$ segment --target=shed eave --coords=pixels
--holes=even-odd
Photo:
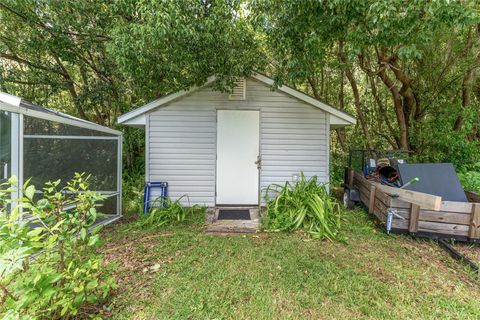
[[[278,91],[279,90],[320,109],[337,118],[345,121],[345,125],[351,125],[356,124],[356,119],[352,116],[347,113],[337,109],[322,102],[308,95],[290,87],[282,85],[278,87]],[[271,86],[275,84],[273,79],[261,74],[253,72],[251,76],[255,79],[260,81]]]
[[[144,114],[142,114],[138,116],[130,119],[123,122],[121,123],[128,126],[140,128],[144,128],[146,125],[146,115]]]
[[[331,114],[329,115],[330,119],[330,129],[338,129],[352,124],[352,123],[338,117],[334,115]],[[354,124],[356,123],[356,119],[354,119]]]

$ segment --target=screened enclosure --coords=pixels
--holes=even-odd
[[[17,176],[19,186],[29,179],[31,184],[37,188],[35,197],[42,198],[42,188],[46,182],[61,179],[63,185],[77,173],[85,173],[91,175],[90,182],[90,189],[106,196],[99,211],[103,214],[99,219],[98,223],[109,223],[121,217],[121,165],[122,135],[119,131],[35,105],[18,97],[0,92],[0,181],[4,182],[12,176]],[[21,197],[20,191],[12,194],[13,198]]]

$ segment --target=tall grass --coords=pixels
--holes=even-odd
[[[304,230],[313,238],[335,240],[338,238],[338,234],[341,222],[341,210],[337,201],[329,195],[324,184],[319,184],[316,175],[308,180],[302,173],[299,181],[292,183],[287,181],[284,185],[272,184],[267,188],[265,193],[266,213],[262,223],[265,230],[278,231],[285,231]],[[270,198],[272,194],[276,197]]]
[[[154,202],[148,214],[144,215],[142,214],[138,222],[139,227],[146,227],[150,228],[155,227],[160,227],[184,222],[188,222],[196,224],[204,222],[207,208],[199,205],[187,206],[182,206],[181,201],[185,196],[184,196],[174,201],[169,198],[159,198]],[[163,204],[163,206],[157,205],[159,204]]]

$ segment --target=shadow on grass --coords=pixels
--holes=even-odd
[[[117,275],[120,287],[111,304],[111,316],[116,319],[185,318],[235,318],[244,319],[299,318],[383,318],[419,318],[426,319],[449,318],[475,318],[480,312],[480,295],[478,285],[462,267],[453,261],[432,241],[416,240],[405,236],[387,235],[374,224],[362,209],[344,212],[342,230],[346,242],[312,241],[300,233],[263,233],[222,237],[205,234],[201,225],[191,223],[155,229],[132,228],[132,224],[120,224],[109,230],[103,250],[107,260],[117,263]]]

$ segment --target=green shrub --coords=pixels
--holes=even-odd
[[[268,187],[265,194],[266,214],[262,222],[264,230],[281,231],[305,230],[313,238],[334,240],[338,238],[338,233],[341,221],[341,210],[339,205],[334,198],[331,197],[327,191],[325,185],[318,184],[317,177],[315,176],[307,180],[302,172],[301,179],[293,184],[287,181],[284,185],[273,184]],[[277,196],[272,199],[268,198],[271,193]]]
[[[137,214],[143,212],[143,197],[145,180],[144,179],[144,172],[133,171],[135,172],[125,172],[122,179],[123,208],[124,214]]]
[[[475,163],[466,165],[457,166],[456,168],[457,174],[462,185],[465,191],[470,191],[480,193],[480,161]]]
[[[185,207],[181,204],[182,197],[174,201],[169,198],[158,198],[152,205],[152,207],[147,215],[142,215],[138,223],[142,227],[160,227],[183,222],[200,223],[205,222],[206,207],[197,205]],[[163,206],[159,205],[163,203]]]
[[[90,229],[98,217],[97,208],[104,196],[88,190],[88,178],[81,174],[77,174],[64,188],[59,188],[60,180],[46,184],[42,199],[34,202],[35,187],[27,184],[23,188],[23,197],[14,204],[8,198],[16,182],[14,178],[0,187],[0,243],[0,312],[6,319],[55,319],[77,317],[83,305],[101,302],[115,286],[114,280],[97,251],[99,243],[99,234],[100,228]],[[14,208],[8,211],[9,206]]]
[[[467,171],[465,172],[461,172],[458,174],[459,178],[460,181],[464,189],[464,190],[473,192],[480,193],[480,172],[478,171]]]
[[[344,176],[345,168],[348,163],[348,154],[340,152],[331,152],[330,157],[330,164],[329,162],[330,168],[330,187],[339,187],[344,181]]]

